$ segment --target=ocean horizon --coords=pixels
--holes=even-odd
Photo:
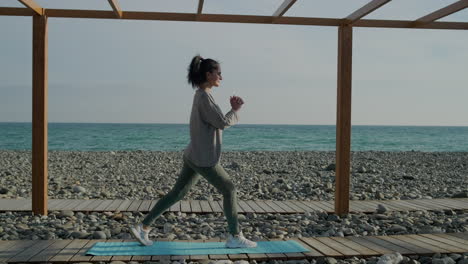
[[[97,123],[49,122],[48,127],[48,150],[95,151],[144,150],[159,151],[181,151],[186,147],[189,141],[189,124],[148,123]],[[417,126],[395,125],[353,125],[351,131],[351,151],[411,151],[434,152],[468,152],[468,126]],[[239,124],[225,130],[223,134],[223,151],[334,151],[336,144],[336,125],[305,125],[293,124],[289,125],[273,124]],[[0,150],[30,150],[32,142],[32,122],[0,122]]]

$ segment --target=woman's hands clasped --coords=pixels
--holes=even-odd
[[[234,111],[238,111],[244,103],[243,99],[241,97],[235,96],[231,96],[230,98],[230,102],[231,106]]]

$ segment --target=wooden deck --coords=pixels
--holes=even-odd
[[[94,243],[106,240],[43,240],[36,241],[22,240],[0,241],[0,262],[5,263],[32,262],[44,262],[53,263],[76,262],[121,261],[135,261],[142,262],[147,261],[178,260],[183,259],[193,261],[207,259],[253,260],[259,261],[273,259],[279,260],[308,259],[320,257],[348,258],[353,256],[362,257],[378,256],[397,251],[404,255],[431,255],[435,253],[468,253],[468,233],[451,233],[449,234],[430,234],[408,235],[376,236],[352,237],[320,237],[292,238],[307,248],[310,252],[298,253],[270,254],[247,254],[225,255],[153,256],[88,256],[84,254]],[[206,240],[192,240],[192,242],[204,242],[222,241],[219,239],[210,239]],[[133,241],[131,240],[107,240],[112,242]]]
[[[391,211],[444,210],[442,209],[463,210],[468,210],[468,198],[458,198],[454,199],[431,199],[409,200],[382,200],[350,201],[350,211],[368,213],[375,212],[378,204],[383,204]],[[90,200],[68,199],[51,199],[48,201],[49,211],[57,211],[66,210],[88,212],[118,211],[123,212],[148,212],[158,200]],[[334,201],[302,201],[292,200],[282,201],[260,200],[240,200],[238,203],[238,209],[239,213],[271,213],[292,214],[319,211],[334,212]],[[194,200],[182,200],[171,207],[168,211],[176,212],[195,213],[211,213],[222,212],[222,201]],[[31,199],[0,199],[0,211],[31,211]]]

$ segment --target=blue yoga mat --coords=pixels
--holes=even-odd
[[[88,255],[103,256],[126,255],[196,255],[219,254],[234,254],[249,253],[253,254],[258,253],[284,253],[305,252],[309,251],[299,243],[293,240],[286,241],[263,241],[257,242],[257,248],[226,248],[224,242],[177,242],[155,241],[152,246],[142,246],[137,242],[98,242],[85,253]]]

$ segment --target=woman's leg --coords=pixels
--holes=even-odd
[[[146,227],[150,226],[155,219],[161,215],[164,211],[183,198],[188,192],[195,183],[200,179],[200,175],[197,174],[187,163],[184,157],[184,163],[183,168],[178,178],[176,183],[170,192],[161,198],[155,205],[150,212],[145,218],[142,223]]]
[[[240,230],[239,229],[237,209],[237,198],[236,189],[232,181],[227,173],[222,166],[218,164],[213,167],[197,167],[190,163],[189,163],[196,172],[206,178],[208,182],[214,186],[223,196],[223,205],[224,213],[227,219],[229,233],[234,235],[239,234]]]

